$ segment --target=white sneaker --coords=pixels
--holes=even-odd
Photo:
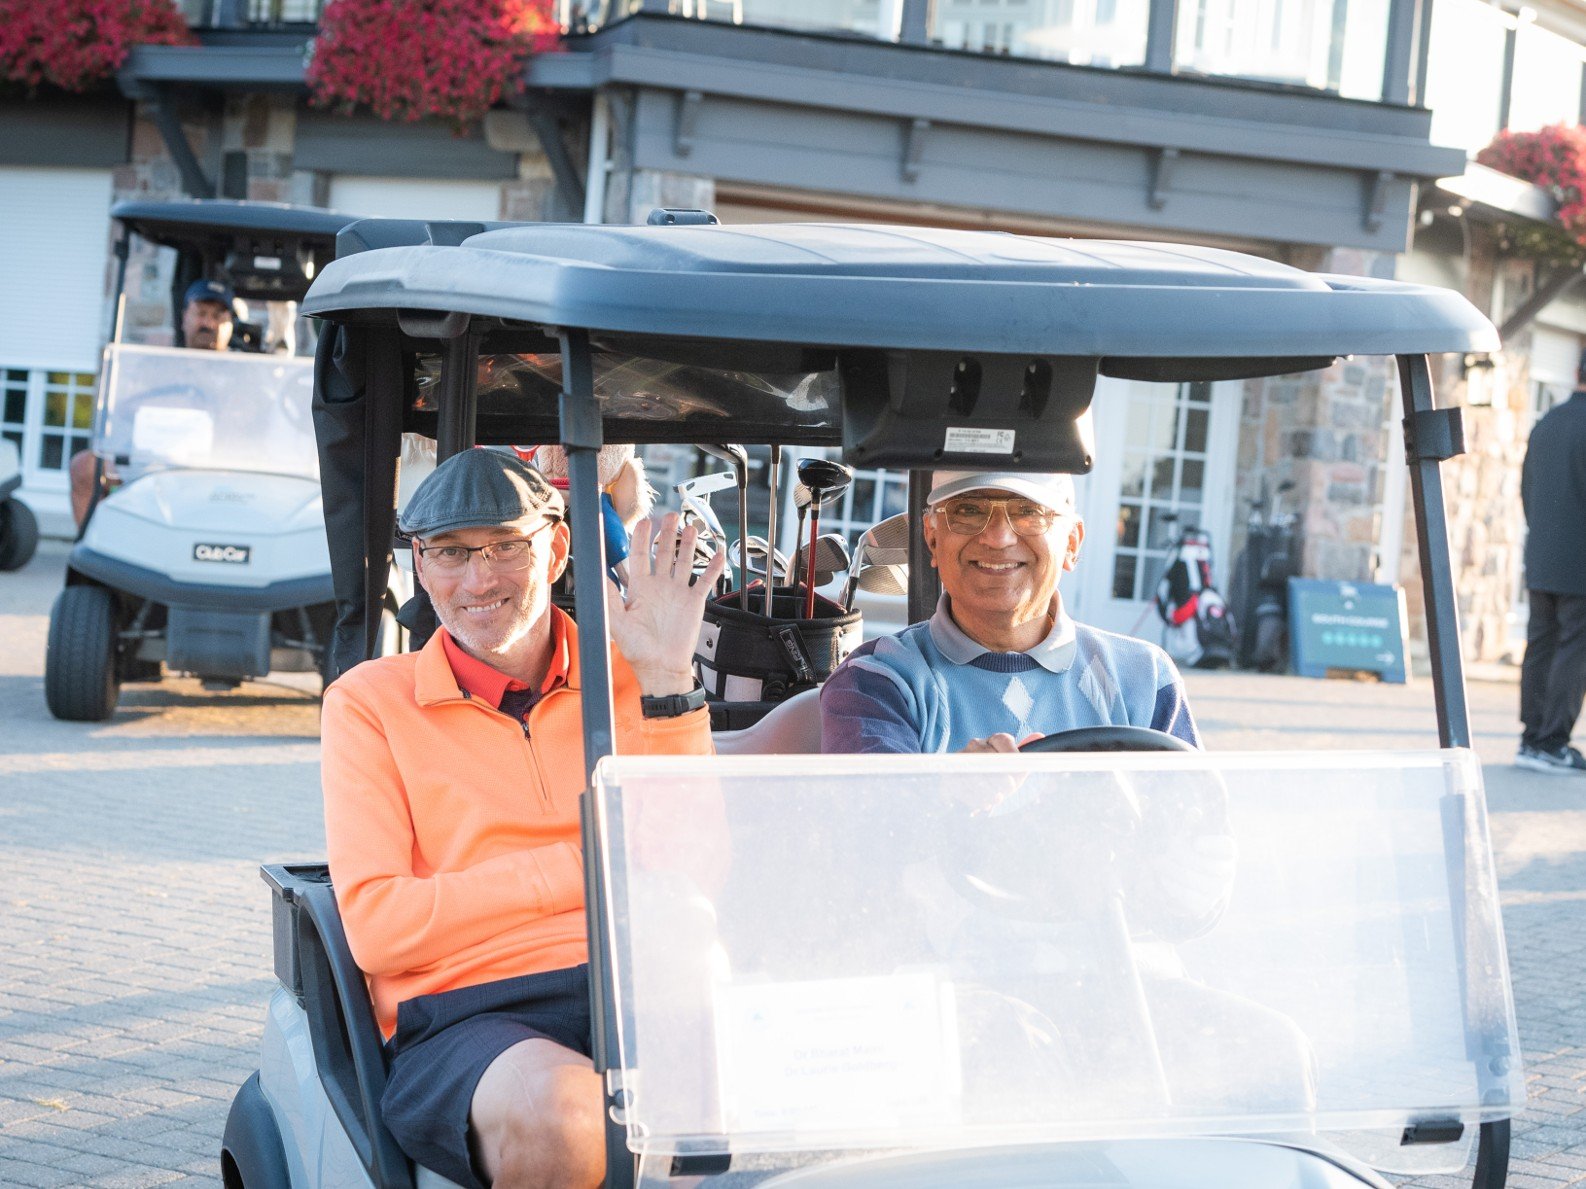
[[[1522,745],[1514,762],[1515,766],[1535,771],[1557,774],[1586,773],[1586,757],[1576,748],[1567,746],[1554,752]]]

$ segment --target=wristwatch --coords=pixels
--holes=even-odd
[[[701,708],[706,704],[706,696],[704,688],[697,679],[693,689],[685,693],[660,696],[641,695],[640,701],[643,717],[647,719],[676,717]]]

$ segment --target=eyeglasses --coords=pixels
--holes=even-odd
[[[968,536],[978,535],[988,527],[997,509],[1002,508],[1015,534],[1026,537],[1040,536],[1049,531],[1064,514],[1029,499],[986,499],[975,496],[947,500],[932,507],[931,512],[942,516],[953,533]]]
[[[530,561],[532,538],[545,529],[560,522],[553,519],[544,522],[524,537],[510,538],[475,547],[456,545],[418,545],[418,551],[425,564],[442,573],[459,573],[466,569],[471,555],[478,553],[488,568],[495,572],[510,572],[525,568]]]

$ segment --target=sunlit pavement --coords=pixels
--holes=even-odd
[[[216,1184],[219,1137],[231,1095],[255,1065],[265,1003],[273,985],[268,892],[256,876],[259,861],[323,855],[318,780],[318,708],[309,677],[211,695],[188,680],[125,689],[115,720],[103,725],[58,723],[44,709],[42,667],[49,606],[60,586],[65,546],[49,543],[23,572],[0,575],[0,1043],[0,1186]],[[1511,681],[1472,680],[1469,689],[1475,747],[1484,763],[1531,1099],[1516,1126],[1511,1187],[1527,1189],[1586,1181],[1586,1122],[1580,1114],[1586,1068],[1586,1005],[1579,992],[1586,970],[1586,778],[1546,776],[1512,769],[1517,688]],[[1384,748],[1436,746],[1431,687],[1192,672],[1190,694],[1208,744],[1219,749]],[[1469,1176],[1422,1179],[1416,1186],[1469,1185]]]

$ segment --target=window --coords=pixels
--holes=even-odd
[[[1175,386],[1136,386],[1129,399],[1111,596],[1125,601],[1148,598],[1170,551],[1183,527],[1199,526],[1203,513],[1211,405],[1211,384],[1195,383]]]
[[[16,445],[19,458],[26,458],[24,440],[25,434],[29,372],[24,369],[4,369],[0,374],[0,436]]]
[[[43,417],[39,438],[38,467],[47,470],[64,470],[73,454],[89,447],[94,414],[96,376],[92,373],[43,372]]]

